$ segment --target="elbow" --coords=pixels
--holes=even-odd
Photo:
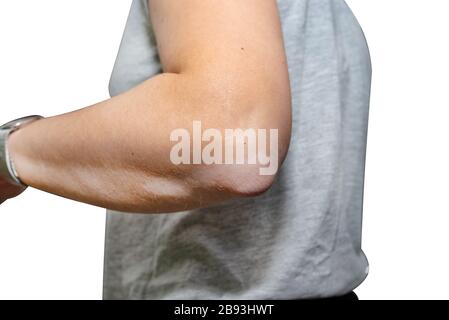
[[[248,96],[253,106],[239,104],[238,108],[240,112],[239,122],[240,128],[234,129],[233,136],[225,136],[225,142],[230,140],[234,142],[234,164],[227,167],[223,183],[227,185],[236,197],[254,197],[265,193],[272,187],[287,156],[291,137],[291,97],[289,84],[285,82],[283,86],[269,86],[265,92],[247,92],[244,101]]]
[[[269,190],[275,182],[277,174],[269,175],[261,175],[255,170],[247,167],[247,172],[243,172],[236,174],[234,172],[230,174],[230,177],[233,177],[232,181],[228,178],[224,183],[228,185],[231,192],[236,198],[246,198],[255,197],[263,194]]]
[[[290,103],[283,106],[276,105],[273,109],[261,116],[256,112],[245,118],[240,116],[240,127],[222,128],[223,135],[221,148],[222,152],[219,164],[208,161],[208,165],[200,166],[211,186],[217,190],[226,190],[234,198],[256,197],[268,191],[273,185],[287,155],[290,142],[291,130]],[[258,122],[253,120],[259,116]]]
[[[249,151],[248,157],[244,163],[230,165],[226,168],[222,168],[225,174],[221,174],[222,182],[231,192],[234,196],[239,198],[246,197],[255,197],[265,193],[272,187],[275,182],[282,165],[287,155],[290,138],[290,129],[287,130],[287,133],[282,134],[276,129],[270,129],[268,134],[255,137],[257,141],[256,145],[266,145],[267,149],[261,148],[256,148],[256,154],[251,156]],[[250,145],[249,141],[242,143],[242,148]]]
[[[257,165],[248,165],[219,165],[203,166],[201,170],[196,170],[194,174],[194,179],[201,185],[207,189],[217,194],[218,198],[224,199],[256,197],[268,191],[274,183],[277,175],[277,173],[269,175],[261,175],[259,171],[260,167]]]
[[[253,197],[263,194],[271,188],[275,182],[278,173],[287,155],[291,134],[291,99],[290,86],[287,72],[275,72],[268,75],[249,76],[249,72],[245,77],[227,76],[226,81],[207,78],[212,81],[200,81],[197,87],[201,94],[197,94],[201,99],[195,101],[194,106],[205,106],[194,110],[193,119],[201,120],[202,144],[202,164],[195,169],[195,180],[215,190],[227,192],[232,198]],[[204,155],[208,156],[205,162]]]
[[[207,171],[208,183],[211,188],[220,192],[224,191],[232,198],[246,198],[255,197],[263,194],[271,188],[275,182],[279,168],[276,171],[275,164],[271,164],[267,166],[241,164],[243,165],[231,165],[217,166],[213,168],[206,168],[203,172]]]

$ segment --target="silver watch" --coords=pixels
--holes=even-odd
[[[17,119],[0,126],[0,178],[7,180],[11,184],[19,186],[26,186],[19,178],[12,162],[9,157],[7,143],[8,138],[11,133],[18,130],[23,127],[30,123],[43,118],[42,116],[34,115]]]

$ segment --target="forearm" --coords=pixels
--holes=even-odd
[[[9,140],[10,152],[20,179],[30,186],[71,199],[111,209],[130,212],[171,212],[211,205],[227,199],[262,190],[271,183],[270,178],[258,178],[253,174],[257,168],[243,167],[231,168],[227,165],[216,166],[196,165],[175,165],[170,160],[170,151],[173,145],[169,134],[176,128],[192,128],[192,120],[200,120],[205,127],[222,129],[227,128],[271,125],[250,109],[251,100],[242,108],[229,107],[235,103],[225,96],[218,96],[207,84],[208,80],[177,74],[163,74],[149,80],[119,96],[80,110],[38,121],[12,134]],[[237,115],[243,120],[236,124]],[[248,179],[247,173],[256,179]]]

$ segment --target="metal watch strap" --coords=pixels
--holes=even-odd
[[[25,186],[18,178],[9,157],[7,145],[7,141],[8,137],[12,130],[4,129],[0,129],[0,176],[5,179],[10,183],[14,185],[21,186]]]
[[[43,118],[42,116],[36,115],[24,117],[9,122],[1,126],[0,127],[0,177],[5,180],[14,185],[27,187],[19,178],[15,170],[14,165],[9,156],[7,142],[8,144],[8,138],[10,134],[35,121]]]

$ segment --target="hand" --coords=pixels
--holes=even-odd
[[[13,198],[19,195],[24,191],[26,190],[26,187],[13,185],[7,181],[1,178],[0,179],[0,204],[11,198]]]

